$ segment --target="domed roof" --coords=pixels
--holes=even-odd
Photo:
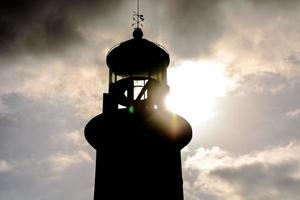
[[[114,72],[120,75],[139,74],[148,71],[154,72],[164,68],[168,67],[170,60],[169,55],[165,49],[157,44],[142,38],[143,34],[140,29],[136,29],[133,34],[134,38],[121,43],[110,51],[107,56],[106,61],[109,68]]]

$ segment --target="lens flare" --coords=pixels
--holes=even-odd
[[[193,126],[200,125],[204,122],[214,117],[217,113],[216,107],[217,99],[225,95],[228,90],[231,83],[229,79],[226,77],[224,72],[225,64],[214,61],[206,60],[202,60],[198,61],[186,61],[175,67],[169,68],[168,75],[168,83],[170,86],[170,92],[166,99],[166,105],[168,109],[186,118]]]

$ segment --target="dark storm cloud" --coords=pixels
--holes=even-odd
[[[296,31],[298,26],[294,26],[293,23],[298,18],[299,8],[299,1],[274,1],[270,0],[256,1],[257,0],[249,1],[241,0],[225,1],[215,0],[211,1],[195,0],[186,0],[188,1],[177,0],[173,1],[161,1],[160,6],[163,6],[166,15],[163,19],[159,19],[164,25],[163,29],[167,30],[162,35],[170,48],[174,54],[181,59],[198,58],[201,56],[211,55],[214,49],[214,45],[221,41],[226,43],[226,40],[232,40],[248,46],[248,48],[252,47],[251,52],[259,51],[268,56],[268,51],[273,52],[272,44],[278,44],[278,40],[270,35],[273,31],[267,32],[270,28],[278,27],[278,32],[286,32],[278,23],[278,18],[287,22],[287,28],[291,28],[295,27]],[[257,34],[259,29],[266,33],[260,33],[264,39],[258,43],[254,39]],[[249,38],[245,38],[245,35],[239,36],[240,32],[245,33],[249,32]],[[239,52],[243,47],[234,50]],[[259,49],[254,49],[255,46]],[[272,45],[266,46],[270,43]]]
[[[202,54],[207,54],[206,55],[210,53],[211,44],[213,43],[222,35],[224,27],[223,20],[224,13],[219,5],[223,1],[215,0],[210,1],[196,0],[189,0],[185,1],[178,0],[174,1],[167,1],[166,8],[168,13],[166,21],[167,25],[169,28],[169,38],[166,39],[170,45],[171,48],[181,57],[197,57]]]
[[[18,0],[6,0],[1,4],[0,13],[0,56],[3,57],[20,53],[31,53],[35,54],[46,53],[54,53],[58,54],[71,45],[82,44],[85,40],[78,28],[82,25],[88,24],[95,19],[98,27],[101,23],[108,25],[110,21],[110,17],[115,17],[120,20],[116,23],[125,22],[120,19],[125,16],[117,12],[120,5],[124,5],[128,1],[117,0],[113,1],[101,0],[88,0],[84,1],[76,0],[69,1],[65,0],[24,1]],[[293,15],[289,12],[296,9],[297,1],[226,1],[214,0],[210,1],[198,0],[164,0],[166,1],[153,2],[141,1],[141,8],[146,14],[146,19],[145,24],[146,28],[151,25],[149,30],[155,32],[155,26],[148,22],[156,18],[163,27],[164,32],[162,35],[170,48],[179,58],[195,58],[201,55],[207,55],[211,53],[211,48],[230,28],[231,18],[227,19],[228,15],[236,12],[237,18],[241,17],[250,18],[236,11],[242,10],[250,6],[254,6],[256,11],[251,15],[262,19],[263,20],[271,20],[278,15]],[[114,22],[114,26],[108,27],[106,31],[113,32],[118,25]],[[128,12],[134,10],[134,3],[131,2]],[[128,26],[131,22],[128,17],[127,24],[122,27]],[[232,9],[226,9],[227,6]]]
[[[78,26],[101,15],[100,21],[108,14],[111,8],[115,8],[119,5],[120,1],[103,1],[89,0],[85,1],[75,0],[70,1],[66,0],[46,0],[42,1],[34,0],[30,1],[14,0],[5,0],[1,2],[0,13],[0,57],[4,57],[16,56],[21,53],[37,54],[44,53],[60,53],[69,45],[84,42],[84,39],[78,31]]]

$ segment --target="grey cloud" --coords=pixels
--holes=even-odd
[[[8,108],[9,112],[6,114],[0,117],[1,136],[0,147],[0,158],[10,161],[10,159],[15,160],[27,158],[28,160],[32,156],[37,159],[43,159],[56,150],[50,145],[48,145],[50,135],[55,135],[64,132],[68,132],[74,129],[82,128],[85,123],[73,116],[74,111],[72,107],[64,104],[64,100],[56,101],[56,104],[52,104],[51,102],[37,103],[37,101],[19,94],[9,94],[1,96],[2,101]]]
[[[199,148],[196,152],[190,152],[190,156],[184,163],[184,174],[188,173],[192,170],[194,174],[192,179],[187,175],[185,186],[189,196],[196,200],[205,199],[225,199],[223,200],[235,199],[244,200],[255,199],[259,200],[270,199],[278,200],[285,199],[297,200],[299,193],[300,179],[298,175],[300,171],[299,162],[299,142],[295,141],[287,145],[274,147],[237,156],[221,149],[217,147],[210,149]]]
[[[90,147],[76,147],[70,144],[50,143],[49,138],[58,138],[63,133],[82,129],[88,119],[76,116],[77,109],[74,102],[66,98],[68,92],[76,91],[77,99],[86,102],[86,100],[97,101],[98,96],[90,97],[84,89],[77,92],[78,84],[63,84],[50,88],[38,88],[39,100],[16,90],[29,80],[42,80],[38,82],[31,81],[32,85],[39,84],[43,86],[48,79],[43,76],[39,79],[39,75],[47,74],[60,69],[48,67],[60,62],[64,69],[73,66],[95,65],[95,63],[85,61],[95,59],[98,55],[97,63],[104,67],[105,61],[104,48],[113,46],[120,38],[129,39],[131,31],[124,30],[124,26],[130,28],[130,18],[120,19],[119,6],[126,1],[79,1],[30,1],[26,2],[14,0],[2,2],[0,10],[0,57],[1,61],[0,108],[5,108],[5,113],[0,113],[0,158],[12,165],[17,164],[18,168],[0,174],[0,195],[12,200],[85,199],[92,196],[94,175],[93,164],[85,163],[73,166],[64,171],[64,175],[58,174],[59,179],[49,180],[50,175],[44,172],[49,166],[42,161],[57,153],[70,153],[73,149],[91,151]],[[299,52],[292,44],[299,45],[294,42],[294,34],[299,35],[293,23],[298,24],[296,18],[297,2],[287,10],[281,9],[282,1],[247,1],[256,8],[247,12],[250,4],[245,4],[246,1],[170,1],[141,2],[149,6],[142,7],[146,18],[144,31],[145,35],[150,35],[149,39],[161,37],[175,57],[182,59],[196,58],[200,55],[209,54],[215,43],[237,38],[231,25],[236,23],[234,19],[240,19],[244,27],[237,26],[238,30],[249,30],[250,37],[236,42],[241,44],[235,51],[244,53],[244,57],[239,58],[247,61],[253,59],[250,55],[257,54],[268,62],[278,55],[278,50],[287,51],[280,45],[276,34],[269,35],[256,45],[252,40],[251,28],[262,29],[266,24],[273,25],[275,17],[281,17],[289,26],[284,26],[284,40],[292,50],[288,49],[288,56],[293,52]],[[241,80],[238,88],[219,100],[219,114],[194,134],[192,147],[218,145],[238,154],[260,149],[276,144],[287,143],[294,139],[299,139],[299,121],[286,117],[286,112],[298,109],[300,100],[300,83],[297,77],[291,79],[274,73],[256,73]],[[214,172],[216,177],[246,187],[247,176],[236,177],[242,172],[261,174],[268,178],[270,177],[261,164],[233,168],[223,168]],[[289,185],[293,196],[294,187],[299,185],[298,180],[293,180],[288,175],[295,169],[289,163],[278,168],[274,165],[267,166],[271,173],[283,173],[279,178],[290,184],[282,187],[287,191]],[[212,191],[205,191],[191,187],[185,187],[187,199],[194,200],[220,200]],[[79,82],[82,87],[96,90],[99,84],[99,96],[104,90],[102,86],[108,84],[103,80],[106,75],[103,69],[99,75],[100,82],[87,82],[88,77]],[[78,78],[87,74],[79,70],[83,74],[66,71],[72,78],[67,82],[78,83]],[[185,173],[192,186],[197,180],[197,170]],[[281,56],[294,66],[298,65],[297,53],[294,57]],[[64,79],[69,76],[54,73],[46,77],[52,80]],[[85,113],[91,109],[100,112],[99,107],[84,105],[81,112]],[[74,51],[78,51],[72,58],[64,56],[64,51]],[[35,57],[31,60],[19,58],[24,54]],[[4,68],[6,59],[10,61],[11,68]],[[50,101],[46,93],[55,92]],[[45,59],[44,54],[51,54],[52,57]],[[239,63],[232,63],[237,67],[244,67]],[[278,188],[284,181],[272,186]],[[45,71],[36,71],[37,67],[45,69]],[[134,8],[129,7],[129,17]],[[230,12],[234,18],[227,17]],[[228,38],[223,34],[233,36]],[[246,47],[250,51],[243,51]],[[92,69],[87,67],[87,72]],[[272,69],[278,66],[272,65]]]
[[[294,53],[296,54],[292,54],[286,58],[287,62],[289,62],[292,66],[297,67],[299,68],[300,66],[300,58],[299,53]]]
[[[1,138],[0,143],[0,158],[6,161],[12,168],[0,174],[0,196],[8,199],[17,200],[22,199],[27,200],[35,199],[33,200],[43,199],[47,200],[54,199],[72,199],[76,200],[92,198],[93,179],[94,166],[82,152],[86,152],[92,155],[92,149],[87,145],[85,146],[74,144],[60,136],[65,133],[75,130],[80,130],[81,134],[85,123],[82,119],[75,116],[73,107],[69,105],[62,99],[55,101],[56,103],[45,101],[40,101],[18,94],[11,94],[1,95],[2,102],[8,109],[6,115],[0,115],[0,125],[1,129],[0,134]],[[70,159],[75,158],[75,162],[66,163],[64,171],[54,171],[57,164],[52,167],[51,158],[57,158],[60,154],[65,157],[69,155]],[[50,139],[56,137],[61,139],[57,144]],[[79,152],[77,157],[75,152]],[[85,173],[78,173],[79,171]]]
[[[299,77],[289,79],[277,74],[271,73],[260,73],[254,75],[246,76],[238,84],[239,86],[225,97],[219,99],[218,104],[216,117],[206,123],[204,127],[196,130],[198,134],[194,134],[191,146],[196,146],[200,144],[204,146],[219,146],[223,148],[228,149],[236,154],[240,154],[254,150],[262,149],[268,146],[286,144],[291,141],[299,139],[299,131],[300,127],[298,119],[292,119],[286,116],[287,112],[295,110],[299,108],[300,97],[299,93],[300,87]]]
[[[101,15],[100,21],[109,13],[110,9],[114,8],[116,9],[120,3],[120,1],[98,1],[94,0],[82,1],[78,0],[68,1],[61,1],[57,0],[53,1],[48,0],[40,1],[5,0],[5,1],[1,3],[0,16],[0,55],[3,60],[8,59],[12,56],[16,56],[25,53],[42,55],[44,53],[56,54],[58,57],[69,45],[84,44],[84,38],[78,30],[78,27],[88,21],[93,21],[95,17]]]
[[[295,5],[299,5],[299,2],[296,0],[288,0],[284,1],[278,0],[250,0],[253,4],[257,6],[261,6],[265,8],[276,8],[281,9],[283,10],[287,8],[290,9],[294,7]]]
[[[300,51],[296,41],[299,41],[299,15],[300,5],[298,1],[232,1],[232,4],[223,4],[226,18],[225,23],[225,29],[221,39],[216,43],[215,50],[222,49],[226,52],[232,53],[235,57],[230,65],[227,69],[227,71],[232,73],[232,75],[242,74],[250,74],[258,72],[273,72],[292,76],[299,73],[299,68],[295,67],[294,59],[286,59]]]
[[[46,165],[41,165],[38,160],[32,160],[19,164],[18,168],[7,173],[1,173],[0,176],[1,180],[0,185],[0,196],[13,200],[38,200],[43,199],[47,200],[60,199],[73,199],[75,200],[92,199],[92,194],[94,170],[92,165],[89,163],[84,163],[70,167],[62,173],[54,174],[49,173]]]
[[[204,57],[213,53],[216,44],[220,42],[226,42],[235,41],[247,50],[259,53],[258,57],[261,56],[268,58],[273,56],[274,48],[279,48],[285,45],[278,42],[278,37],[282,37],[282,41],[289,39],[296,40],[298,35],[293,35],[299,29],[294,22],[297,18],[300,4],[296,1],[246,1],[242,0],[226,1],[215,0],[211,1],[195,0],[179,1],[160,1],[156,9],[165,11],[166,15],[163,15],[157,11],[153,11],[161,18],[157,19],[164,27],[160,26],[160,30],[165,30],[161,35],[164,39],[174,55],[181,59]],[[255,38],[258,33],[257,29],[265,30],[260,34],[263,38],[259,43]],[[245,33],[250,32],[249,38],[245,35],[239,35],[240,32]],[[286,22],[291,21],[283,25],[279,23],[280,20]],[[234,49],[238,55],[241,48]],[[278,34],[272,35],[275,28]],[[153,13],[149,11],[148,15]]]
[[[169,44],[171,49],[175,52],[178,57],[185,58],[196,58],[200,55],[210,55],[211,45],[223,34],[224,24],[223,17],[224,13],[219,5],[221,1],[217,0],[209,1],[202,1],[194,0],[182,1],[178,1],[169,1],[164,5],[166,10],[168,13],[166,21],[166,25],[168,28],[168,35],[166,38]]]
[[[49,53],[58,56],[71,46],[78,44],[82,45],[86,42],[86,38],[82,33],[88,30],[78,30],[82,27],[90,27],[93,32],[100,28],[101,32],[111,35],[111,40],[121,36],[117,33],[122,29],[130,38],[130,34],[124,28],[130,29],[130,14],[125,17],[124,10],[119,11],[121,4],[124,9],[128,9],[127,14],[136,8],[133,2],[119,0],[115,1],[95,0],[81,1],[77,0],[69,1],[32,1],[24,3],[24,1],[14,0],[12,1],[5,1],[2,5],[0,17],[0,50],[2,59],[9,57],[9,55],[17,53],[31,53],[40,55],[43,53]],[[231,35],[235,37],[233,25],[237,20],[232,18],[243,19],[244,23],[250,30],[262,24],[261,22],[267,22],[269,26],[274,25],[274,20],[278,17],[291,20],[296,19],[298,3],[294,1],[284,1],[285,3],[281,3],[281,1],[228,1],[212,0],[214,1],[192,0],[185,1],[177,0],[174,1],[166,0],[165,1],[153,2],[141,1],[141,7],[146,17],[145,26],[145,35],[153,34],[162,38],[165,44],[172,50],[173,56],[183,59],[190,58],[197,58],[201,55],[210,55],[215,44],[222,40],[228,39],[223,35]],[[268,45],[270,43],[262,41],[261,47]],[[248,41],[251,47],[253,41]],[[252,24],[253,18],[257,23]],[[110,47],[115,44],[112,40]],[[251,6],[256,7],[249,10]],[[268,41],[270,38],[264,38]]]
[[[281,164],[270,164],[256,163],[234,168],[223,168],[212,171],[210,175],[216,176],[227,182],[234,187],[241,196],[243,196],[243,199],[255,199],[259,200],[270,199],[276,200],[283,199],[290,199],[294,200],[298,199],[299,194],[300,180],[292,176],[299,171],[299,166],[293,161]]]

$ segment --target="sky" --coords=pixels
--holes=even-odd
[[[159,1],[141,0],[141,11],[145,18],[143,30],[145,38],[163,45],[169,52],[171,60],[168,79],[171,89],[169,106],[190,121],[193,128],[193,140],[182,152],[182,160],[185,200],[298,200],[300,195],[300,38],[300,2],[296,0],[212,0],[208,1],[196,0],[163,0]],[[12,200],[41,200],[70,199],[74,200],[93,199],[93,191],[95,167],[95,151],[84,139],[83,130],[87,122],[94,116],[102,112],[102,93],[107,91],[108,69],[105,62],[107,51],[116,44],[132,38],[132,14],[136,7],[136,1],[132,0],[72,0],[45,0],[41,1],[3,0],[0,7],[0,198]]]

